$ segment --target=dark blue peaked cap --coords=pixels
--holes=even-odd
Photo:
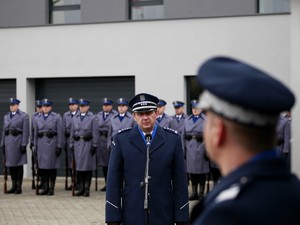
[[[160,101],[156,104],[159,106],[165,106],[167,103],[165,100],[161,99],[158,100]]]
[[[15,98],[10,98],[9,102],[11,106],[12,105],[15,104],[19,104],[20,102],[21,101]]]
[[[102,102],[103,105],[112,105],[113,103],[113,101],[107,98],[104,98]]]
[[[210,59],[203,64],[199,69],[197,77],[197,80],[202,88],[222,101],[232,104],[245,110],[249,110],[256,113],[267,115],[277,115],[281,112],[291,109],[295,102],[294,94],[283,84],[266,73],[246,63],[227,57],[216,57]],[[201,97],[200,99],[200,108],[201,106]]]
[[[73,98],[69,98],[68,101],[69,106],[70,105],[73,104],[77,104],[78,106],[79,102],[78,100]]]
[[[53,102],[46,98],[44,99],[42,99],[41,102],[42,106],[48,105],[46,106],[52,106],[53,104]]]
[[[86,99],[81,98],[80,100],[79,98],[79,106],[86,106],[90,105],[90,101],[89,101]]]
[[[133,112],[137,112],[152,111],[157,109],[157,105],[159,101],[159,100],[157,97],[150,94],[144,93],[140,93],[135,96],[129,101],[129,105],[132,109]]]

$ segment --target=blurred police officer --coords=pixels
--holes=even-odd
[[[110,154],[110,149],[108,149],[107,145],[108,131],[111,124],[111,118],[118,113],[117,111],[112,109],[112,107],[113,101],[107,98],[104,98],[102,102],[102,111],[100,111],[97,115],[99,123],[98,129],[99,133],[99,140],[97,152],[97,161],[98,165],[96,166],[101,166],[103,170],[103,173],[106,183],[108,166]],[[106,191],[106,186],[99,190],[102,191]]]
[[[36,117],[42,114],[42,105],[41,100],[36,100],[35,103],[35,111],[31,117],[31,126],[30,143],[31,154],[32,172],[32,189],[35,189],[36,187],[35,183],[36,169],[36,156],[34,153],[34,133],[35,121]],[[43,182],[42,180],[40,187],[40,189],[43,185]]]
[[[128,100],[127,100],[123,98],[119,98],[117,101],[118,109],[118,113],[112,116],[110,121],[111,123],[109,127],[108,135],[108,139],[107,140],[108,144],[107,145],[109,149],[111,148],[111,144],[112,138],[118,131],[125,128],[129,128],[134,126],[135,124],[132,114],[128,112]]]
[[[177,131],[181,134],[183,134],[184,128],[184,121],[187,117],[184,113],[184,103],[180,101],[174,101],[173,104],[175,112],[175,113],[172,117],[171,115],[172,120],[170,121],[169,126],[170,128]]]
[[[285,114],[281,114],[278,119],[277,128],[276,127],[277,140],[277,144],[276,146],[278,153],[279,154],[285,159],[289,166],[290,162],[289,158],[290,154],[290,150],[291,130],[291,125],[290,120]]]
[[[75,115],[79,114],[78,104],[78,100],[73,98],[69,98],[68,100],[68,104],[69,110],[63,114],[63,122],[64,142],[64,149],[66,156],[66,169],[69,172],[65,171],[71,176],[71,180],[74,176],[75,178],[76,171],[72,171],[73,153],[69,148],[70,144],[70,136],[72,121]],[[71,190],[72,188],[72,184],[69,185],[71,186],[64,188],[67,190]],[[66,176],[66,179],[68,179],[68,176]],[[73,172],[75,173],[73,177]]]
[[[63,139],[62,119],[60,115],[52,111],[53,102],[48,99],[42,99],[42,114],[37,116],[35,120],[34,135],[34,144],[38,162],[38,169],[43,181],[45,182],[45,186],[43,190],[38,194],[42,195],[54,195],[54,191],[57,173],[57,170],[60,166],[60,162],[59,157],[62,151]]]
[[[9,194],[13,193],[18,194],[22,194],[23,169],[23,165],[27,163],[27,158],[26,147],[29,141],[29,136],[30,132],[29,127],[29,118],[28,114],[20,110],[19,107],[20,100],[13,98],[11,98],[9,102],[10,106],[10,112],[4,116],[3,129],[1,142],[1,146],[3,149],[3,153],[6,158],[6,163],[4,166],[8,167],[10,172],[12,183],[12,188],[5,193]]]
[[[70,147],[74,154],[75,158],[78,183],[80,187],[79,191],[74,195],[81,196],[90,197],[90,189],[92,176],[92,172],[96,169],[96,153],[98,142],[99,135],[98,128],[98,119],[93,113],[89,111],[90,102],[85,99],[79,99],[79,107],[80,113],[76,115],[73,119],[71,128]]]
[[[192,218],[198,217],[193,224],[197,225],[208,224],[239,224],[248,225],[259,224],[294,225],[299,224],[300,218],[299,210],[300,202],[300,182],[289,170],[283,159],[277,155],[275,146],[276,138],[276,127],[279,113],[289,109],[294,105],[295,99],[290,90],[281,83],[257,68],[240,61],[226,57],[215,57],[205,62],[199,69],[197,79],[204,91],[200,97],[200,107],[206,110],[205,143],[209,157],[217,163],[220,168],[223,177],[219,184],[208,194],[203,203],[198,205],[192,213]]]
[[[167,104],[165,100],[161,99],[159,99],[159,101],[157,105],[157,113],[158,111],[157,122],[158,124],[163,127],[167,127],[168,129],[171,120],[173,119],[168,115],[165,113],[166,105]]]
[[[197,100],[192,100],[191,103],[192,111],[192,115],[191,115],[185,119],[184,124],[185,149],[186,153],[187,172],[189,173],[192,185],[192,192],[188,200],[195,200],[203,198],[204,193],[206,176],[209,171],[209,163],[206,157],[205,148],[203,141],[204,123],[206,117],[205,116],[201,109],[197,108],[198,102]],[[198,192],[198,183],[199,185],[199,195]]]
[[[142,225],[146,224],[157,225],[184,225],[188,224],[189,213],[187,183],[180,137],[176,131],[158,126],[156,122],[158,97],[143,93],[137,95],[130,100],[129,104],[133,112],[134,118],[137,123],[133,128],[125,129],[117,134],[114,139],[110,160],[108,172],[106,203],[106,222],[110,225],[118,224],[129,225],[135,224]],[[147,152],[149,152],[150,163],[146,174],[146,165]],[[147,173],[151,177],[150,182],[146,184],[145,177]],[[145,136],[149,136],[148,145]],[[147,215],[149,219],[145,223]],[[145,200],[148,195],[149,199]]]

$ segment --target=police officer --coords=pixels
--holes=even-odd
[[[205,132],[204,132],[206,149],[209,157],[218,164],[223,177],[219,183],[193,211],[192,219],[197,218],[192,225],[213,224],[228,224],[235,225],[239,224],[248,225],[259,224],[294,225],[299,224],[300,218],[299,210],[300,202],[300,182],[289,170],[283,159],[278,156],[275,146],[276,136],[276,129],[279,113],[290,109],[294,104],[295,98],[292,92],[280,82],[259,69],[238,60],[227,57],[214,57],[205,62],[200,68],[196,78],[204,91],[200,97],[200,107],[206,110]]]
[[[177,131],[181,134],[183,134],[184,128],[184,121],[187,117],[184,113],[184,102],[178,101],[174,101],[173,104],[175,112],[175,113],[172,117],[171,115],[172,120],[170,121],[169,126],[170,128]]]
[[[192,192],[188,200],[195,200],[203,198],[205,187],[205,182],[207,173],[209,173],[209,163],[205,156],[206,156],[204,142],[203,144],[204,122],[206,117],[205,116],[201,109],[198,108],[198,100],[192,100],[191,103],[192,111],[192,115],[185,119],[184,123],[185,147],[186,155],[187,171],[190,175],[192,186]],[[198,183],[199,185],[199,195],[198,192]]]
[[[80,113],[76,115],[73,119],[71,129],[70,144],[70,148],[74,153],[75,158],[77,175],[79,187],[79,191],[74,195],[81,196],[90,197],[90,189],[92,176],[92,172],[96,169],[96,152],[98,145],[99,134],[98,129],[98,119],[93,113],[89,111],[90,102],[85,99],[79,99],[79,107]]]
[[[35,183],[36,167],[36,156],[34,153],[34,129],[35,125],[34,125],[36,117],[42,114],[42,105],[41,100],[36,100],[35,103],[35,111],[32,116],[31,119],[31,127],[30,142],[30,146],[32,157],[31,155],[32,171],[32,189],[35,189],[36,187]],[[40,188],[42,188],[43,184],[43,180],[40,185]]]
[[[97,153],[96,158],[97,156],[97,166],[101,166],[103,170],[104,180],[105,178],[105,184],[107,179],[108,162],[109,164],[110,151],[107,146],[108,131],[111,124],[111,118],[118,113],[117,111],[112,109],[112,107],[113,101],[107,98],[104,98],[102,102],[102,111],[100,111],[97,115],[99,123],[98,129],[99,133],[99,139]],[[106,186],[104,186],[104,187],[99,190],[101,191],[106,191]]]
[[[6,159],[6,163],[4,166],[8,167],[10,172],[12,183],[12,188],[5,193],[10,194],[14,193],[17,194],[22,194],[23,169],[23,165],[27,163],[27,158],[26,147],[29,141],[29,118],[28,114],[20,110],[19,107],[20,100],[13,98],[11,98],[9,102],[10,106],[10,112],[4,116],[3,129],[1,142],[1,146]]]
[[[129,104],[132,109],[137,125],[132,128],[122,130],[115,136],[111,153],[108,173],[106,199],[106,222],[110,225],[118,224],[129,225],[135,224],[142,225],[146,224],[157,225],[187,225],[189,216],[188,203],[188,195],[181,140],[177,132],[168,128],[163,128],[156,123],[158,98],[146,93],[142,93],[137,95],[130,100]],[[146,165],[147,151],[149,154],[149,161],[148,173],[145,172]],[[148,183],[145,182],[145,173],[152,177]],[[145,204],[147,211],[145,216]],[[145,139],[145,135],[150,138]],[[147,218],[148,223],[144,222]],[[147,195],[149,198],[146,202]]]
[[[76,171],[72,171],[73,153],[69,148],[70,144],[70,136],[72,121],[75,115],[79,114],[78,104],[78,100],[73,98],[68,98],[68,103],[69,111],[65,112],[63,116],[63,122],[64,142],[64,149],[66,156],[66,171],[67,169],[66,173],[68,173],[71,177],[72,180],[74,176],[75,178]],[[65,187],[66,190],[70,190],[72,189],[72,185],[71,183],[69,187]],[[66,174],[66,179],[68,179],[68,177]],[[72,173],[74,172],[75,174]],[[73,184],[73,179],[72,182]]]
[[[34,144],[38,162],[38,169],[43,181],[45,182],[45,186],[43,190],[37,194],[44,195],[54,195],[54,191],[57,173],[57,168],[59,168],[60,164],[59,156],[61,155],[63,142],[63,138],[62,119],[60,115],[52,111],[53,102],[46,98],[42,100],[42,114],[36,117],[35,121],[34,134]]]
[[[169,127],[170,121],[173,119],[170,116],[165,113],[166,104],[167,104],[165,100],[161,99],[159,99],[159,101],[157,105],[157,110],[158,114],[157,118],[157,122],[160,126],[165,127]]]
[[[109,127],[107,143],[108,149],[112,148],[111,147],[111,144],[112,138],[118,131],[125,128],[129,128],[134,126],[135,124],[132,114],[128,112],[128,100],[127,100],[123,98],[119,98],[117,101],[118,109],[118,113],[112,116],[110,121],[111,123]]]

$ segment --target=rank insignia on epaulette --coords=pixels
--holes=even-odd
[[[178,134],[178,131],[167,127],[163,127],[164,129],[172,132],[176,134]]]
[[[132,127],[127,127],[129,128],[126,128],[118,130],[118,133],[120,133],[124,131],[132,129]]]

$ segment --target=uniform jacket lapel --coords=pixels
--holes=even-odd
[[[155,136],[151,143],[150,148],[150,154],[159,148],[166,140],[166,136],[162,127],[158,126],[157,127],[157,128]]]
[[[138,129],[138,126],[134,126],[136,127],[133,127],[130,133],[129,138],[131,143],[135,146],[141,151],[144,153],[146,153],[146,146],[144,141]]]

